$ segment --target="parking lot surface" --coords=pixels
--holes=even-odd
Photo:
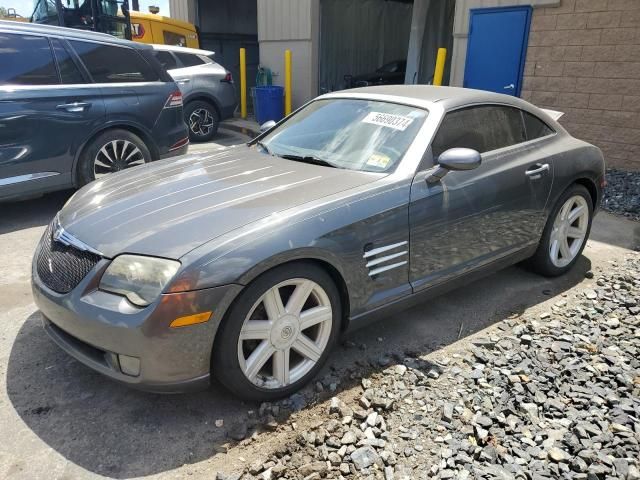
[[[29,282],[32,253],[45,227],[72,192],[60,192],[37,199],[3,205],[0,220],[0,371],[0,478],[32,479],[157,477],[162,478],[215,478],[215,471],[252,462],[252,457],[265,438],[239,444],[230,443],[233,432],[247,424],[258,405],[239,401],[217,385],[202,393],[166,396],[138,392],[112,382],[85,367],[63,352],[49,340],[41,327],[41,318],[32,301]],[[535,309],[585,282],[585,273],[590,270],[606,270],[609,263],[640,246],[640,224],[601,212],[595,219],[591,239],[576,267],[569,275],[555,279],[544,279],[516,266],[353,333],[346,339],[362,348],[337,348],[324,371],[391,352],[412,349],[424,353],[440,350],[513,314]],[[247,140],[238,134],[223,130],[215,143],[193,146],[192,151],[210,151]],[[337,390],[352,388],[338,382]]]

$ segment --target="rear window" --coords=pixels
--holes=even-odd
[[[86,67],[93,79],[97,83],[144,82],[159,81],[159,76],[152,68],[135,50],[131,48],[80,41],[69,41]]]
[[[549,127],[541,120],[535,116],[527,112],[523,111],[523,115],[527,139],[530,140],[543,137],[555,132]]]
[[[183,65],[184,67],[188,67],[200,65],[213,62],[207,57],[203,55],[189,54],[181,52],[175,52],[175,54]]]
[[[1,59],[0,74],[0,85],[43,85],[58,84],[59,80],[55,66],[54,59],[48,40],[44,37],[27,35],[0,33],[0,55]]]
[[[153,54],[162,66],[167,70],[175,69],[178,68],[176,60],[174,56],[168,51],[164,51],[154,50]]]

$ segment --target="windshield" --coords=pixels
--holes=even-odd
[[[414,107],[385,102],[359,99],[327,99],[313,102],[262,139],[259,146],[272,155],[289,157],[298,156],[302,160],[309,156],[315,163],[326,162],[338,168],[371,172],[390,172],[396,167],[413,141],[428,114],[426,110]]]
[[[60,0],[63,26],[74,28],[93,30],[97,28],[94,13],[99,16],[99,31],[123,38],[128,37],[126,32],[128,21],[128,0]],[[31,21],[35,23],[44,23],[58,25],[60,21],[57,0],[33,0],[34,8]]]

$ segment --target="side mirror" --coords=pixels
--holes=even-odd
[[[479,152],[475,150],[467,148],[451,148],[442,153],[437,159],[438,167],[426,180],[429,183],[435,183],[439,181],[450,171],[462,171],[475,169],[481,165],[481,156]]]
[[[276,124],[277,123],[273,120],[270,120],[260,125],[260,133],[263,133],[269,130],[275,126]]]

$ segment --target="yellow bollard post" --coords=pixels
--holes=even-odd
[[[447,48],[439,48],[437,54],[434,76],[433,81],[433,85],[437,86],[441,86],[443,78],[446,58]]]
[[[292,110],[292,94],[291,90],[292,86],[292,73],[291,69],[292,63],[292,59],[291,50],[287,49],[285,52],[285,115],[289,115]]]
[[[247,95],[246,88],[247,90],[246,75],[246,48],[240,48],[240,94],[241,118],[245,119],[247,116]]]

